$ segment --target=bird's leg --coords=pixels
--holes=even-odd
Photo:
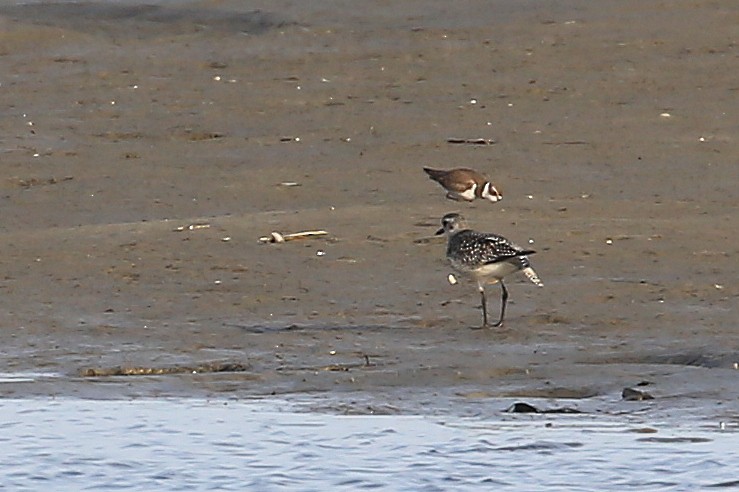
[[[449,199],[455,201],[460,201],[459,195],[453,192],[448,192],[446,196]]]
[[[493,325],[494,327],[498,327],[502,325],[504,318],[507,300],[508,298],[508,292],[501,278],[500,283],[502,291],[502,300],[500,318],[498,322]]]
[[[486,299],[484,287],[485,286],[481,285],[480,284],[479,289],[481,296],[481,304],[483,316],[483,326],[481,327],[485,328],[488,327],[487,313],[486,304]]]

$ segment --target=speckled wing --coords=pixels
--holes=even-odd
[[[495,234],[484,234],[469,230],[465,230],[455,235],[449,246],[448,254],[454,256],[454,260],[472,267],[504,261],[534,253],[532,251],[526,251],[512,243],[505,238]],[[521,258],[524,263],[528,264],[525,258]]]
[[[519,246],[513,243],[501,236],[493,234],[487,234],[485,238],[486,242],[492,245],[492,247],[495,251],[495,256],[492,260],[492,262],[499,261],[512,257],[519,257],[534,253],[534,250],[525,250]]]

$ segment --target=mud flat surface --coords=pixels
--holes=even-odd
[[[297,394],[324,395],[325,409],[367,412],[491,411],[512,399],[599,412],[681,411],[735,419],[739,408],[739,295],[736,233],[739,227],[738,15],[733,1],[675,1],[668,7],[637,2],[580,1],[545,3],[530,1],[401,2],[271,2],[127,3],[33,4],[0,6],[0,228],[0,372],[3,397],[56,396],[107,398],[182,396],[239,398]],[[461,211],[476,229],[499,233],[539,251],[531,260],[546,286],[539,290],[520,276],[507,282],[512,296],[505,328],[480,330],[479,296],[471,282],[448,285],[443,242],[430,238],[444,213]],[[421,172],[422,167],[470,166],[490,174],[505,197],[501,203],[453,203]],[[259,236],[324,229],[326,237],[263,245]],[[626,402],[620,396],[625,387],[647,391],[655,400]],[[491,144],[449,143],[449,139],[489,139]],[[498,287],[490,286],[491,312],[497,311]],[[202,373],[205,367],[240,369]]]

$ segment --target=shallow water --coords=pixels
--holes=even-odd
[[[499,490],[621,490],[632,487],[641,490],[692,490],[704,486],[723,487],[739,484],[739,430],[734,426],[637,422],[611,417],[603,419],[580,416],[504,415],[495,420],[453,417],[393,416],[344,416],[297,412],[289,402],[168,400],[100,401],[64,399],[60,400],[1,400],[0,448],[5,456],[0,467],[0,485],[9,490],[205,490],[327,490],[372,489],[395,490],[462,490],[481,485]]]

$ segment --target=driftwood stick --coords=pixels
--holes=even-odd
[[[294,240],[298,240],[312,237],[328,235],[327,231],[321,230],[315,230],[311,231],[305,231],[289,234],[282,234],[278,232],[272,232],[270,236],[264,236],[259,238],[259,241],[265,243],[280,243]]]

